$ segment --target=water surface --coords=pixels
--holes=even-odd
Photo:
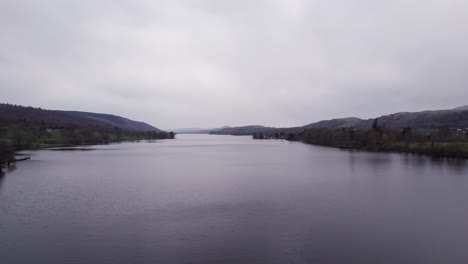
[[[341,150],[285,141],[253,140],[248,137],[197,135],[178,135],[176,140],[104,145],[73,151],[33,150],[31,160],[19,163],[16,168],[0,177],[0,263],[9,264],[148,263],[393,263],[468,263],[468,169],[466,160],[438,160],[418,156]]]

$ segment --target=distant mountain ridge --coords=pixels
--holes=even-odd
[[[209,129],[203,128],[186,128],[172,129],[170,130],[178,134],[208,134],[213,131],[218,131],[225,128],[229,128],[227,127],[222,127],[220,128],[207,128]]]
[[[464,105],[464,106],[457,107],[451,110],[468,110],[468,105]]]
[[[210,132],[210,134],[239,135],[251,135],[255,133],[266,132],[276,132],[297,133],[310,128],[337,128],[344,127],[371,128],[374,121],[376,118],[379,125],[384,127],[395,128],[411,127],[412,128],[424,128],[433,129],[446,127],[453,128],[468,128],[468,105],[464,105],[456,108],[445,110],[431,110],[416,112],[401,112],[368,119],[361,119],[356,117],[340,118],[320,121],[303,126],[282,128],[268,127],[256,125],[237,127],[232,127]]]
[[[214,130],[209,132],[209,134],[215,134],[242,135],[250,135],[256,132],[269,130],[275,128],[256,125],[248,125],[250,126],[232,127],[226,127],[219,130]]]
[[[365,120],[355,117],[350,117],[348,118],[340,118],[328,120],[324,120],[303,126],[305,128],[332,128],[347,127],[356,126]]]

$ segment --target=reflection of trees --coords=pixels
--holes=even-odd
[[[5,179],[7,173],[9,173],[15,170],[16,169],[16,165],[14,164],[9,166],[6,166],[4,169],[0,170],[0,191],[1,189],[1,188]]]
[[[4,140],[0,139],[0,166],[5,164],[9,161],[13,160],[14,158],[14,149],[12,145],[9,140]]]

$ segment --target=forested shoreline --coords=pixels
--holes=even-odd
[[[4,127],[0,127],[0,165],[14,160],[14,155],[16,151],[30,149],[39,149],[55,147],[64,147],[86,145],[90,145],[105,144],[117,142],[145,140],[172,139],[176,137],[174,132],[153,132],[125,131],[116,128],[114,131],[81,129],[68,129],[64,128],[56,129],[48,129],[44,127]]]
[[[468,158],[468,134],[466,129],[453,129],[449,128],[429,129],[414,129],[407,127],[399,129],[393,128],[380,127],[376,119],[371,129],[358,129],[353,127],[333,128],[315,128],[305,129],[298,133],[289,133],[278,130],[271,132],[261,132],[252,134],[254,139],[283,139],[291,141],[298,141],[309,144],[342,148],[367,150],[370,151],[378,151],[399,152],[421,154],[437,157],[462,158]]]
[[[105,144],[117,142],[143,140],[172,139],[176,136],[174,132],[166,132],[155,128],[155,131],[130,130],[119,126],[109,121],[90,118],[53,110],[45,110],[40,108],[26,107],[8,104],[0,104],[0,166],[15,160],[15,151],[30,149],[40,149],[54,147],[60,147],[101,144]],[[116,116],[108,116],[119,121],[133,122],[138,123],[135,121]]]

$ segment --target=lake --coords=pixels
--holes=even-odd
[[[446,160],[412,155],[343,150],[280,140],[253,140],[249,137],[202,135],[177,135],[177,139],[171,140],[91,146],[72,151],[42,150],[25,152],[32,156],[32,160],[21,162],[0,177],[0,264],[10,264],[155,263],[334,263],[374,264],[379,263],[445,263],[456,264],[468,263],[468,165],[466,160]]]

